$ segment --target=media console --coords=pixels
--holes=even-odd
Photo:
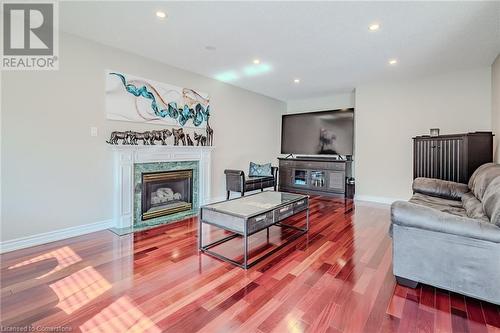
[[[339,160],[334,158],[318,157],[308,157],[282,158],[278,158],[279,162],[279,191],[285,191],[321,195],[329,195],[331,196],[346,195],[346,179],[352,177],[352,160]]]

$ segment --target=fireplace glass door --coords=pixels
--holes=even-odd
[[[142,174],[142,198],[141,202],[142,208],[142,220],[146,220],[154,218],[168,215],[192,209],[193,195],[192,190],[193,170],[179,170],[172,171],[149,173]]]

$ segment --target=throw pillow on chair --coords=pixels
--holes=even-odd
[[[249,176],[252,177],[262,177],[266,176],[273,177],[272,172],[271,163],[263,164],[259,164],[252,162],[250,162],[249,169]]]

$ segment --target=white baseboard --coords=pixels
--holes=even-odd
[[[380,203],[385,204],[391,204],[396,201],[402,200],[406,200],[404,199],[397,198],[383,197],[376,196],[362,195],[355,195],[354,201],[364,201]]]
[[[71,227],[52,231],[0,242],[0,253],[4,253],[20,249],[52,242],[89,233],[110,228],[114,226],[112,219],[102,221],[73,227]],[[393,198],[362,195],[355,195],[355,201],[365,201],[386,204],[390,204],[398,200],[405,200],[403,199]],[[224,195],[219,197],[214,197],[210,199],[210,203],[223,201],[227,198]]]
[[[19,238],[0,242],[0,253],[8,252],[20,249],[52,242],[93,232],[103,230],[113,226],[113,220],[105,220],[99,222],[56,230],[52,231]]]
[[[113,219],[106,220],[89,224],[73,227],[61,229],[44,233],[19,238],[0,242],[0,253],[3,253],[29,247],[43,244],[81,235],[114,227]],[[212,203],[226,200],[226,196],[212,197],[209,203]]]

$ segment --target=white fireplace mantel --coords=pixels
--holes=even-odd
[[[131,146],[123,145],[110,146],[114,156],[114,207],[113,220],[115,228],[131,228],[134,224],[134,164],[141,163],[164,162],[195,161],[199,161],[199,203],[202,205],[209,202],[210,198],[211,153],[215,147],[211,146],[177,146],[155,145]]]

